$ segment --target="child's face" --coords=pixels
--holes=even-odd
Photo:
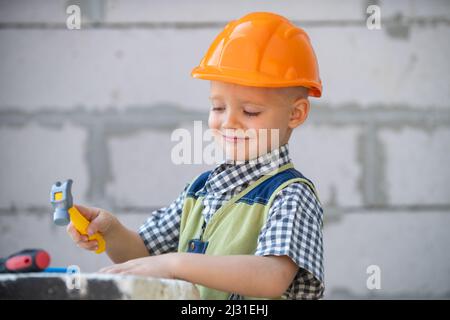
[[[288,142],[292,129],[302,123],[306,118],[309,111],[309,103],[306,97],[300,97],[289,94],[293,91],[275,88],[251,87],[217,81],[211,81],[210,93],[211,107],[209,115],[209,126],[213,131],[215,140],[223,149],[227,158],[235,160],[246,160],[253,159],[278,147]]]

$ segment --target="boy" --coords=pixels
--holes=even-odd
[[[190,182],[173,203],[154,212],[137,232],[128,230],[110,213],[102,209],[76,206],[90,221],[89,233],[102,232],[107,244],[107,254],[115,264],[99,271],[103,272],[180,279],[197,284],[202,298],[209,299],[270,298],[305,299],[321,299],[323,292],[322,216],[323,211],[312,183],[292,167],[289,156],[288,143],[292,130],[306,120],[310,107],[308,96],[320,97],[322,90],[316,58],[306,33],[281,16],[269,13],[252,13],[229,23],[216,38],[198,67],[191,74],[197,78],[210,80],[211,108],[208,122],[216,141],[224,148],[227,159],[210,171],[201,174]],[[67,231],[80,247],[96,251],[96,243],[79,234],[70,224]],[[259,134],[247,135],[248,130],[268,129],[273,139],[264,139]],[[244,146],[244,152],[239,155],[235,151]]]

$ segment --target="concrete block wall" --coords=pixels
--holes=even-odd
[[[193,176],[212,167],[207,165],[173,165],[169,154],[175,143],[170,141],[172,130],[181,127],[190,128],[195,120],[207,121],[208,82],[190,79],[190,71],[198,63],[214,37],[228,21],[252,11],[271,11],[285,15],[307,31],[311,38],[319,61],[324,90],[323,99],[312,99],[312,111],[307,123],[296,131],[289,145],[295,165],[316,183],[325,209],[324,235],[326,280],[325,298],[450,298],[450,254],[448,250],[450,219],[450,81],[450,4],[446,1],[293,1],[126,1],[122,0],[86,1],[0,1],[0,256],[27,247],[43,247],[50,251],[55,265],[78,264],[83,272],[92,272],[109,263],[107,257],[80,251],[65,235],[64,229],[52,225],[48,197],[51,184],[58,179],[74,178],[73,192],[77,202],[105,208],[115,213],[131,228],[137,229],[154,209],[167,205]],[[70,4],[79,4],[82,12],[81,30],[67,30],[65,8]],[[375,3],[381,8],[381,30],[369,30],[366,26],[366,7]],[[369,290],[366,286],[368,265],[379,265],[381,272],[381,290]]]

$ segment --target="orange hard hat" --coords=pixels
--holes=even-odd
[[[308,36],[305,31],[296,26],[287,19],[277,14],[262,12],[256,12],[247,15],[235,21],[231,21],[215,39],[198,66],[194,68],[191,74],[194,78],[223,81],[247,86],[268,87],[282,87],[301,86],[309,88],[309,96],[320,97],[322,92],[322,86],[320,78],[317,60]]]

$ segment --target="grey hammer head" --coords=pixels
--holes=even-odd
[[[64,226],[69,224],[70,218],[68,210],[72,207],[73,203],[73,197],[72,199],[71,189],[73,181],[69,179],[61,183],[62,182],[58,181],[52,186],[50,196],[50,201],[54,209],[53,220],[56,225],[60,226]]]

